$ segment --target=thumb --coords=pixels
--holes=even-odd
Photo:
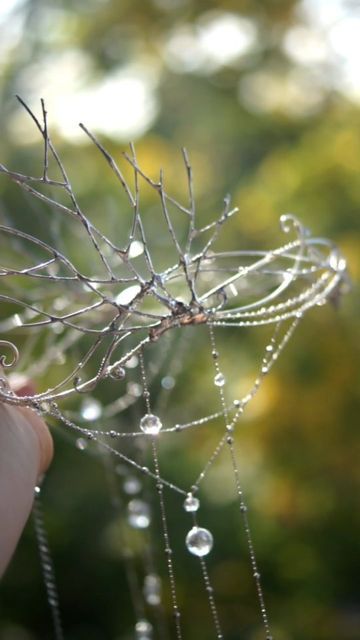
[[[21,408],[0,403],[0,548],[0,577],[4,571],[12,555],[30,513],[32,507],[34,492],[38,479],[47,468],[53,455],[53,445],[51,436],[47,427],[38,415],[28,408]]]

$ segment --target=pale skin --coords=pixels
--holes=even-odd
[[[29,408],[11,406],[0,403],[0,578],[4,572],[13,554],[23,529],[30,514],[34,498],[34,489],[49,466],[53,455],[53,442],[49,431],[43,420]]]

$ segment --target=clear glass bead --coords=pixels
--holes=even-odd
[[[201,557],[206,556],[211,550],[213,546],[213,537],[211,533],[207,529],[195,526],[187,533],[186,539],[186,546],[189,552],[196,556]]]
[[[138,240],[133,240],[130,244],[128,250],[128,254],[129,258],[134,258],[140,256],[144,251],[144,243]]]
[[[150,524],[151,518],[149,505],[145,502],[138,499],[134,499],[129,502],[128,507],[128,521],[131,526],[138,529],[143,529],[147,528]]]
[[[219,372],[214,378],[214,384],[219,387],[221,387],[225,385],[226,380],[223,374]]]
[[[110,374],[110,377],[116,380],[121,380],[125,378],[126,374],[125,368],[119,365],[116,365],[112,370]]]
[[[162,427],[162,423],[158,417],[152,414],[145,414],[142,418],[140,422],[140,428],[144,433],[153,435],[157,435],[160,431]]]
[[[194,494],[189,493],[186,498],[183,505],[186,512],[195,512],[199,509],[200,505],[200,503],[199,499],[194,496],[192,495]]]
[[[135,355],[134,354],[131,358],[126,361],[125,366],[128,368],[135,368],[138,366],[139,360],[137,356]]]
[[[81,437],[79,438],[77,438],[75,443],[77,448],[82,451],[86,449],[88,445],[88,443],[86,439]]]

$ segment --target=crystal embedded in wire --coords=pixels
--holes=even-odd
[[[134,528],[139,529],[145,529],[150,525],[151,517],[149,505],[145,502],[138,499],[134,499],[129,502],[128,507],[128,521],[130,525]]]
[[[158,416],[148,413],[150,414],[145,414],[142,418],[140,422],[140,428],[144,433],[152,435],[157,435],[160,431],[162,427],[162,424]]]
[[[206,556],[211,550],[213,546],[213,537],[210,531],[204,528],[194,526],[188,533],[186,537],[186,546],[189,552],[196,556],[201,557]]]
[[[186,512],[196,512],[199,508],[200,507],[200,503],[199,499],[194,496],[190,493],[189,493],[186,498],[183,505]]]
[[[124,379],[126,375],[126,371],[125,368],[119,365],[117,365],[111,370],[110,377],[116,380],[122,380]]]
[[[214,378],[214,384],[219,387],[221,387],[225,385],[226,380],[223,374],[219,372]]]

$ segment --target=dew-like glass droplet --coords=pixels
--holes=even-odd
[[[153,435],[157,435],[160,431],[162,427],[162,423],[158,417],[152,414],[145,414],[140,422],[140,428],[144,433]]]
[[[219,387],[221,387],[225,385],[226,380],[224,376],[220,371],[214,378],[214,384]]]
[[[186,539],[186,546],[190,553],[199,557],[207,555],[211,550],[213,546],[213,537],[211,533],[207,529],[195,526],[187,533]]]
[[[128,507],[128,521],[131,526],[138,529],[143,529],[148,527],[151,521],[150,510],[149,506],[145,501],[134,499],[129,502]]]
[[[141,619],[136,623],[135,628],[135,632],[136,640],[151,640],[153,628],[150,622],[144,619]]]
[[[101,416],[102,412],[102,407],[101,403],[97,400],[93,398],[86,398],[82,403],[80,411],[83,419],[89,421],[95,421]]]
[[[86,449],[88,445],[87,439],[79,437],[81,438],[77,438],[76,443],[75,443],[77,448],[82,451]]]
[[[195,512],[199,509],[200,505],[200,503],[199,499],[194,496],[192,495],[194,494],[189,493],[186,498],[183,505],[186,512]]]
[[[144,245],[141,241],[135,240],[133,240],[130,245],[128,250],[128,254],[129,258],[134,258],[140,256],[144,251]]]
[[[131,303],[141,290],[141,289],[140,285],[136,284],[137,285],[132,285],[124,289],[117,295],[116,299],[116,303],[120,305],[127,305]]]
[[[138,366],[139,360],[138,356],[134,355],[126,361],[125,366],[130,369],[135,368]]]
[[[121,380],[125,378],[126,374],[125,368],[119,365],[117,365],[111,370],[110,377],[116,380]]]
[[[152,606],[156,606],[160,604],[161,600],[161,581],[159,577],[155,574],[149,574],[145,576],[144,583],[143,591],[145,600],[148,604]]]

